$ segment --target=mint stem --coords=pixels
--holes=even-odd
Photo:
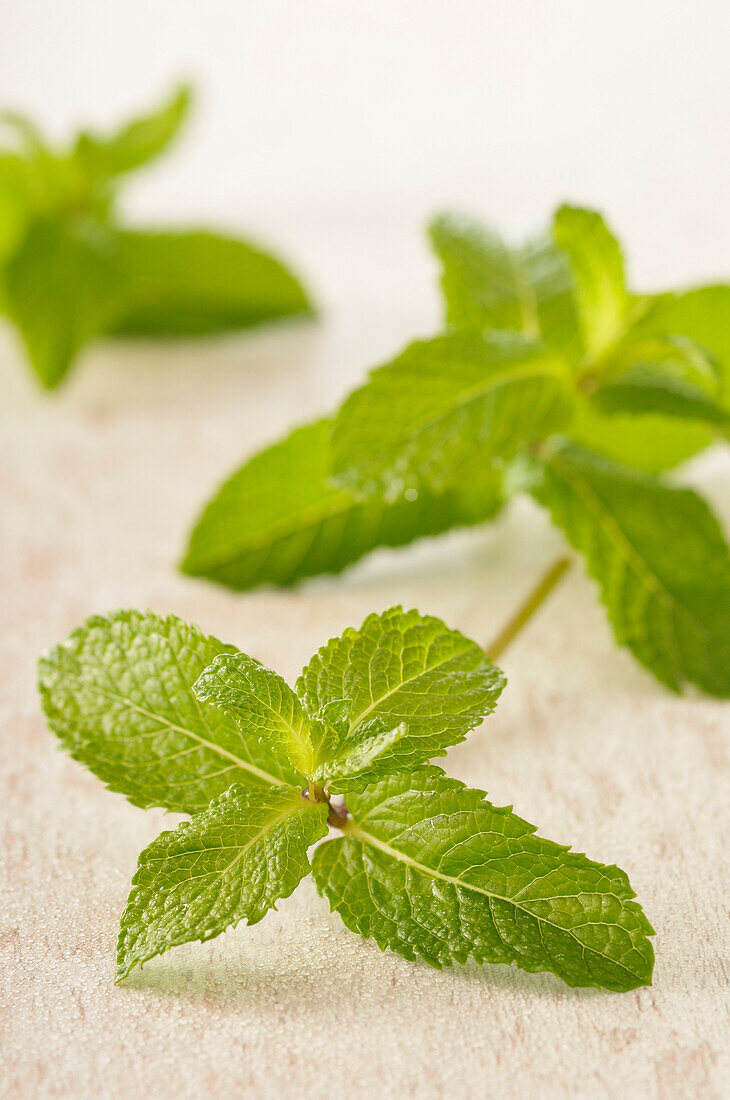
[[[490,660],[496,662],[505,650],[527,624],[560,581],[573,562],[569,557],[562,557],[554,562],[512,617],[492,642],[484,649]]]

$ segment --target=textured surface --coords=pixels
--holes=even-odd
[[[250,926],[260,921],[279,899],[289,896],[309,870],[307,848],[327,834],[327,806],[305,801],[300,790],[286,787],[246,787],[236,783],[202,812],[161,835],[141,853],[128,900],[122,918],[117,950],[117,980],[126,977],[134,967],[171,948],[192,940],[206,941],[245,919]]]
[[[309,582],[295,592],[260,591],[239,596],[172,571],[201,502],[243,456],[333,407],[370,364],[386,359],[416,333],[435,332],[443,312],[420,224],[434,204],[422,210],[312,207],[260,218],[257,236],[279,243],[309,275],[329,313],[321,324],[198,345],[100,347],[87,356],[56,402],[39,400],[8,331],[0,330],[0,567],[4,629],[0,633],[0,897],[0,1037],[4,1090],[13,1098],[209,1100],[246,1095],[257,1100],[345,1091],[351,1100],[499,1097],[503,1100],[718,1100],[730,1090],[727,999],[728,705],[706,698],[671,696],[615,643],[591,581],[576,567],[502,661],[509,681],[493,716],[445,760],[448,771],[539,826],[542,834],[624,868],[657,932],[653,987],[619,995],[567,988],[552,976],[500,966],[435,969],[386,953],[348,931],[307,879],[253,928],[243,925],[208,943],[182,945],[113,985],[115,938],[139,852],[177,820],[160,810],[141,811],[60,752],[37,703],[37,655],[93,612],[134,605],[176,614],[277,669],[291,684],[316,647],[373,611],[399,602],[439,616],[477,640],[490,640],[565,543],[543,512],[525,498],[493,525],[375,555],[337,578]],[[699,175],[693,162],[685,191],[662,187],[661,165],[636,151],[644,170],[659,173],[649,196],[632,171],[616,222],[626,229],[640,285],[655,286],[724,271],[729,247],[717,228],[728,173]],[[511,160],[523,147],[511,137],[510,155],[490,163],[490,183],[472,199],[485,218],[520,236],[523,221],[538,225],[549,205],[546,178]],[[603,132],[587,126],[561,150],[573,178],[577,161],[584,163],[583,190],[598,186],[616,157]],[[727,524],[730,520],[730,463],[717,451],[683,474],[706,493]],[[584,61],[572,23],[565,19],[559,35],[572,34],[564,78],[539,31],[530,48],[551,80],[573,80]],[[243,33],[227,55],[240,71],[241,50],[256,51]],[[545,100],[514,105],[525,127]],[[149,58],[149,87],[160,86],[159,51]],[[606,158],[586,162],[586,142],[594,136]],[[592,49],[578,85],[586,89],[597,58]],[[243,141],[241,178],[257,167]],[[484,73],[484,35],[474,45],[474,63]],[[685,221],[678,220],[681,194],[695,196]],[[292,7],[301,31],[310,26],[311,11]],[[610,138],[618,141],[632,115],[627,107]],[[404,15],[413,29],[425,16],[420,5]],[[435,33],[456,25],[444,6]],[[606,82],[616,75],[616,54],[600,71]],[[241,203],[236,224],[252,226],[251,211]],[[179,3],[169,7],[171,29],[184,17]],[[586,35],[586,5],[577,5],[578,28]],[[556,25],[531,4],[530,19]],[[344,37],[344,7],[331,12]],[[301,44],[292,40],[286,58],[300,58]],[[464,158],[475,147],[459,133]],[[617,33],[628,49],[625,21]]]
[[[555,523],[564,531],[572,545],[584,555],[589,573],[598,581],[602,597],[619,642],[628,646],[639,660],[676,692],[693,682],[709,693],[725,696],[730,692],[730,554],[721,529],[705,503],[696,493],[660,484],[568,445],[549,453],[543,468],[544,479],[535,491],[535,497],[547,506]]]
[[[284,586],[318,573],[337,573],[379,545],[398,546],[452,527],[472,525],[497,513],[502,503],[500,473],[481,461],[458,485],[438,494],[421,491],[414,498],[386,504],[375,497],[362,501],[329,483],[329,422],[324,420],[294,430],[287,438],[263,450],[234,473],[224,484],[205,509],[192,532],[182,568],[191,575],[201,575],[242,590],[268,581]]]
[[[528,971],[551,970],[572,986],[600,986],[622,992],[649,983],[655,955],[647,938],[653,932],[636,901],[624,871],[601,865],[533,834],[535,828],[505,808],[495,807],[484,800],[484,792],[469,789],[430,766],[413,773],[395,773],[361,793],[347,791],[346,800],[354,821],[345,840],[334,840],[318,848],[312,865],[316,884],[350,928],[412,960],[419,957],[438,967],[473,958],[478,962],[513,963]]]
[[[210,800],[237,780],[296,783],[297,777],[266,744],[243,736],[234,718],[196,698],[191,687],[208,664],[228,647],[173,615],[164,618],[149,613],[118,611],[106,617],[94,616],[41,658],[39,670],[42,701],[49,724],[70,754],[97,774],[113,791],[119,791],[140,807],[155,805],[186,812],[205,808]]]

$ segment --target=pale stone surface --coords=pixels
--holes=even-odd
[[[312,272],[330,311],[319,324],[194,345],[107,347],[89,353],[68,388],[55,401],[38,395],[26,378],[11,334],[0,333],[2,629],[0,635],[1,818],[2,1094],[26,1097],[364,1097],[720,1097],[730,1090],[727,1048],[728,708],[719,702],[670,696],[614,645],[591,583],[575,570],[503,659],[510,682],[496,714],[449,757],[448,769],[538,824],[543,834],[625,868],[657,932],[655,985],[625,996],[570,990],[551,977],[528,975],[502,966],[434,971],[387,954],[349,934],[308,882],[253,930],[240,927],[208,945],[188,945],[150,963],[119,989],[112,984],[117,921],[139,850],[175,819],[134,808],[56,750],[39,709],[34,685],[36,656],[90,613],[127,605],[172,611],[244,649],[292,679],[310,652],[331,635],[396,601],[434,613],[479,640],[493,635],[561,545],[545,519],[526,503],[491,528],[449,536],[399,553],[383,552],[338,579],[314,582],[296,591],[237,595],[175,574],[187,524],[213,487],[241,458],[297,420],[326,410],[373,363],[438,323],[431,273],[412,223],[402,235],[380,221],[364,236],[358,218],[322,239],[321,225],[292,220],[281,232]],[[730,466],[726,455],[712,455],[690,471],[729,522]]]

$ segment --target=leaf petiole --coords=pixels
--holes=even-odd
[[[572,564],[571,557],[562,557],[553,563],[515,613],[489,645],[485,646],[485,651],[490,660],[495,662],[531,619],[561,580]]]

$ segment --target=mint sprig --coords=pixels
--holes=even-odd
[[[395,607],[330,641],[312,657],[293,690],[274,672],[178,619],[131,611],[91,619],[40,660],[41,699],[50,725],[73,756],[137,805],[156,805],[192,813],[190,820],[160,836],[142,852],[121,922],[116,980],[177,944],[211,938],[240,922],[256,923],[312,869],[317,887],[349,928],[407,957],[439,967],[467,961],[512,963],[528,971],[550,970],[570,985],[626,990],[650,983],[653,964],[652,931],[623,872],[535,836],[534,827],[426,762],[461,740],[494,709],[505,679],[477,645],[439,620]],[[335,837],[316,849],[311,865],[306,850],[326,835],[329,825]]]
[[[117,210],[118,193],[127,175],[148,163],[169,148],[187,116],[191,100],[190,89],[182,87],[154,113],[134,121],[108,137],[83,131],[67,148],[52,148],[28,120],[5,115],[6,128],[14,141],[0,155],[0,309],[17,327],[41,385],[52,390],[63,380],[82,347],[102,336],[188,336],[237,329],[311,310],[302,286],[276,259],[243,241],[204,231],[147,231],[127,228]]]
[[[442,215],[431,224],[431,238],[442,265],[447,332],[412,344],[346,399],[332,420],[328,440],[321,425],[316,474],[305,483],[285,463],[267,465],[265,480],[256,482],[268,456],[295,452],[297,433],[252,459],[232,477],[195,525],[183,569],[241,589],[264,582],[287,583],[318,572],[336,572],[377,545],[398,545],[456,526],[492,519],[515,494],[526,491],[547,508],[599,583],[617,639],[674,691],[692,683],[715,696],[730,697],[730,668],[723,639],[730,637],[730,554],[719,527],[700,498],[674,486],[667,472],[713,442],[726,442],[730,431],[730,286],[717,285],[676,293],[638,294],[631,290],[619,241],[597,212],[563,205],[556,213],[551,234],[513,248],[495,233],[465,219]],[[319,499],[338,500],[349,514],[388,515],[387,535],[372,526],[366,539],[350,536],[343,521],[341,543],[328,537],[322,519],[306,527],[307,502],[314,485]],[[554,470],[559,456],[578,455],[587,479],[568,488]],[[297,531],[286,577],[271,565],[281,554],[277,530]],[[489,482],[499,487],[490,505],[462,512],[467,493]],[[260,492],[268,497],[266,521],[252,529]],[[626,504],[640,499],[633,523]],[[594,485],[611,486],[598,502]]]

